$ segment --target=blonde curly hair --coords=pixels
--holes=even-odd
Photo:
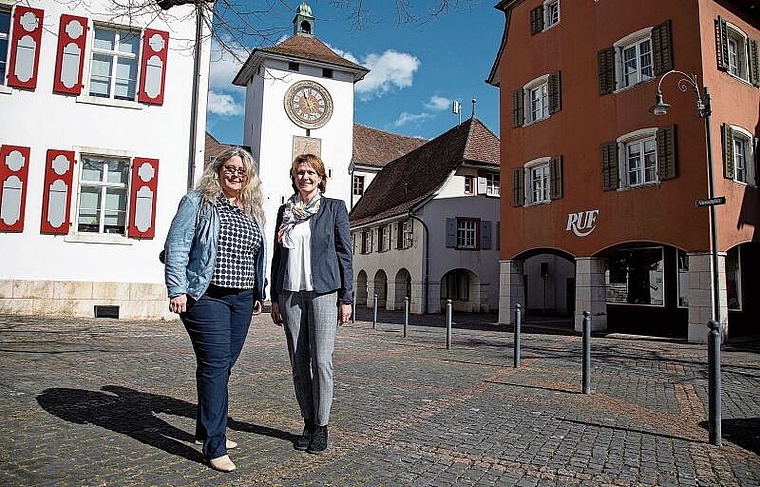
[[[232,157],[237,156],[242,160],[247,177],[238,197],[238,202],[246,213],[264,223],[265,219],[263,208],[263,202],[262,185],[257,173],[255,161],[248,151],[240,147],[233,146],[226,149],[215,158],[205,169],[195,189],[200,192],[205,202],[214,202],[222,192],[220,181],[220,174],[224,166]]]

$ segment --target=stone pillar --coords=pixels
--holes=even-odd
[[[713,300],[712,289],[713,285],[711,269],[712,265],[712,257],[710,252],[696,252],[688,254],[689,269],[688,273],[689,287],[687,294],[688,298],[688,325],[687,340],[691,343],[707,343],[708,331],[708,322],[713,319]],[[724,341],[728,333],[728,320],[727,289],[725,269],[725,253],[718,253],[718,281],[720,314],[722,327],[722,341]]]
[[[583,311],[589,311],[591,316],[591,326],[593,331],[607,330],[607,309],[605,275],[606,259],[594,257],[576,257],[576,296],[575,305],[576,309],[574,330],[583,331]]]
[[[374,306],[374,299],[375,287],[375,283],[374,279],[370,281],[368,278],[367,287],[367,300],[366,307],[371,310]],[[379,305],[379,300],[378,303]]]
[[[386,304],[386,310],[392,311],[396,309],[395,305],[396,301],[396,284],[395,280],[393,281],[389,281],[387,285]]]
[[[411,283],[410,309],[410,313],[415,314],[423,314],[424,289],[423,281],[418,281],[412,280]]]
[[[483,313],[488,313],[490,310],[489,293],[490,295],[490,284],[486,283],[487,284],[480,284],[479,288],[479,308],[472,311]]]
[[[525,298],[523,260],[500,260],[499,315],[499,324],[512,324],[514,319],[514,312],[515,304],[519,303],[522,307],[523,317],[525,316]]]
[[[430,282],[428,286],[428,296],[427,313],[437,314],[442,312],[441,304],[440,299],[440,282],[436,281],[437,282]]]

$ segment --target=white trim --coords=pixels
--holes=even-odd
[[[549,93],[548,86],[549,74],[545,74],[534,79],[523,85],[523,126],[528,126],[550,118],[549,107],[551,94]],[[531,99],[531,91],[542,86],[545,86],[547,91],[546,96],[546,105],[545,107],[547,115],[543,117],[534,119],[532,118]]]
[[[81,103],[105,106],[117,107],[131,109],[142,110],[144,106],[136,101],[121,100],[117,99],[101,97],[95,97],[87,95],[83,95],[76,98],[76,103]],[[88,79],[88,87],[89,85],[89,77]]]
[[[738,133],[741,139],[745,141],[745,148],[748,149],[748,153],[745,153],[745,177],[746,181],[741,181],[736,179],[736,162],[735,157],[732,162],[734,165],[734,176],[731,181],[741,185],[752,186],[758,186],[755,158],[755,151],[756,151],[754,135],[742,127],[729,124],[729,126],[734,133]],[[732,155],[733,153],[733,146],[732,148]]]
[[[531,160],[523,165],[524,191],[524,206],[526,207],[547,204],[551,202],[551,196],[548,194],[551,177],[549,165],[552,157],[541,157]],[[533,191],[531,174],[531,170],[536,167],[546,167],[549,172],[547,175],[547,200],[533,201]]]
[[[653,45],[651,41],[651,37],[652,27],[647,27],[638,30],[627,35],[613,43],[614,55],[615,84],[616,88],[613,93],[621,92],[652,80],[656,78],[653,72],[653,76],[645,80],[640,79],[635,83],[628,85],[624,85],[623,80],[623,62],[622,53],[623,49],[647,39],[650,41],[650,53],[653,63]],[[637,61],[641,60],[637,56]]]

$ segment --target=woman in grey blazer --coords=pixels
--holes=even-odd
[[[323,161],[313,153],[297,156],[291,165],[290,175],[295,193],[278,211],[276,235],[271,269],[272,305],[271,317],[275,324],[284,325],[291,364],[296,398],[304,421],[303,434],[295,441],[294,448],[319,455],[327,448],[329,415],[333,398],[333,365],[332,360],[337,324],[347,322],[351,315],[353,298],[352,275],[352,258],[348,214],[344,201],[322,196],[327,182]]]

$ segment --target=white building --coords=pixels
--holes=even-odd
[[[108,0],[81,2],[0,0],[0,112],[4,117],[0,131],[0,313],[39,314],[135,318],[169,316],[162,267],[157,258],[178,202],[199,170],[188,159],[203,165],[203,136],[190,148],[191,103],[194,72],[193,42],[195,30],[192,5],[176,7],[165,13],[152,4],[138,12],[125,12]],[[207,93],[209,49],[203,48],[198,76],[199,93]],[[202,135],[205,127],[206,96],[198,97],[196,131]]]
[[[499,277],[498,253],[500,180],[499,171],[499,139],[476,118],[472,118],[386,165],[376,176],[350,214],[354,256],[354,271],[357,304],[373,307],[373,296],[378,294],[378,307],[389,309],[403,309],[405,296],[410,296],[410,312],[415,313],[438,313],[444,308],[446,299],[452,299],[453,310],[471,312],[487,312],[498,309]]]

